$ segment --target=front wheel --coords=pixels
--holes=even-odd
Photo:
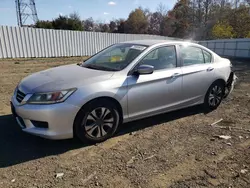
[[[220,104],[221,103],[224,96],[225,90],[225,86],[222,82],[218,81],[216,82],[215,82],[211,85],[206,94],[204,102],[204,105],[207,110],[215,110]]]
[[[109,138],[112,137],[115,132],[116,131],[119,124],[119,114],[116,105],[109,101],[103,100],[100,101],[98,100],[96,101],[90,102],[90,103],[83,107],[79,113],[78,112],[74,126],[74,133],[81,141],[86,142],[95,143],[104,141]]]

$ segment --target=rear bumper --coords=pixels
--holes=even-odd
[[[33,105],[29,104],[21,105],[16,101],[15,97],[12,97],[11,101],[11,105],[12,113],[15,118],[22,129],[25,132],[38,136],[50,139],[64,139],[73,138],[73,125],[75,117],[78,112],[80,108],[65,102],[56,104],[48,105]],[[40,128],[35,126],[34,121],[45,122],[48,124],[48,128]]]
[[[229,79],[228,77],[226,88],[225,97],[225,98],[229,96],[233,90],[238,78],[233,71],[230,73]]]

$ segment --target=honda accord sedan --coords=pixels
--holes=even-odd
[[[111,137],[116,131],[119,125],[123,123],[200,104],[207,110],[214,110],[219,106],[224,97],[232,91],[235,78],[230,61],[219,56],[210,50],[195,43],[179,41],[140,40],[115,44],[108,47],[81,63],[62,66],[35,73],[23,79],[16,88],[11,100],[12,113],[23,130],[28,133],[50,139],[64,139],[76,137],[85,142],[101,142]]]

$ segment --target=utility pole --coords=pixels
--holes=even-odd
[[[35,24],[38,20],[37,12],[35,2],[35,0],[15,0],[16,4],[16,8],[17,20],[18,26],[23,27],[28,19],[32,20],[33,24]]]

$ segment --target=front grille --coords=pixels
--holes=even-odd
[[[21,103],[23,99],[24,99],[26,95],[22,92],[19,90],[17,90],[16,98],[19,103]]]

